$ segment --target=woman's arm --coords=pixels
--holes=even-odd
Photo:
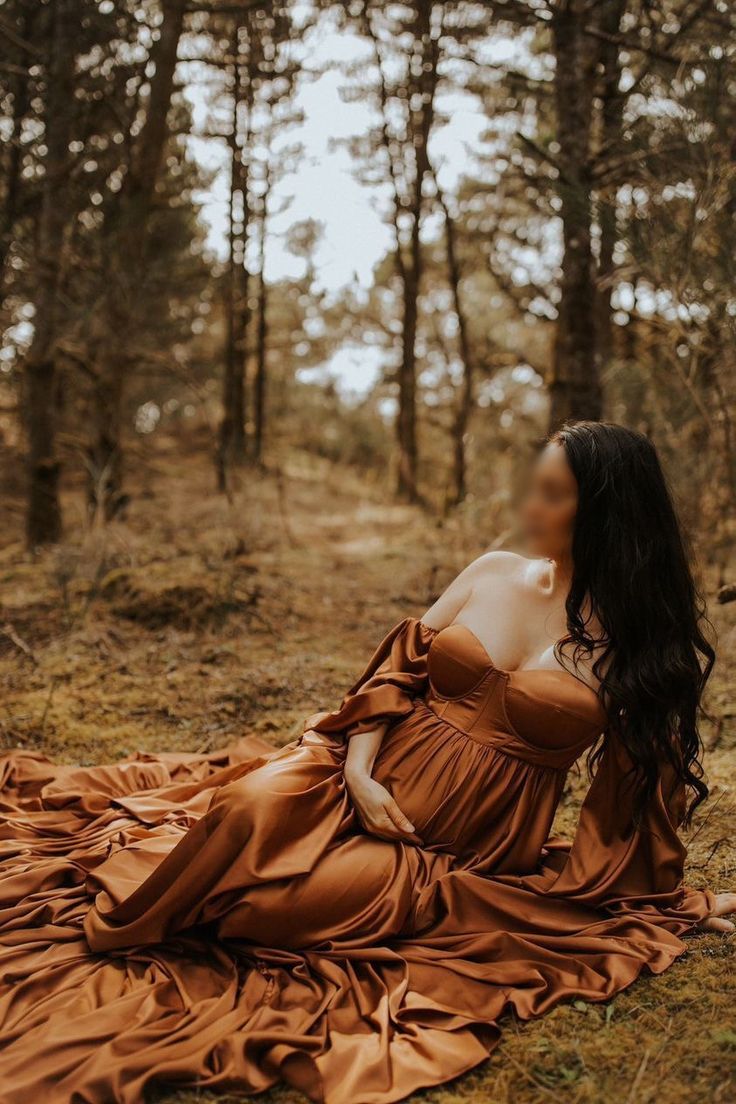
[[[473,562],[455,579],[419,622],[410,618],[396,626],[380,644],[365,671],[345,697],[339,710],[311,717],[307,725],[319,732],[341,735],[348,743],[344,772],[347,788],[358,816],[366,830],[384,838],[399,839],[411,836],[417,841],[412,824],[403,814],[387,789],[371,778],[375,760],[389,723],[411,711],[413,698],[423,692],[427,681],[427,657],[433,633],[452,623],[471,595],[476,581],[485,571],[490,557],[500,557],[503,553],[490,553]]]
[[[387,725],[380,725],[374,729],[353,735],[349,742],[344,772],[346,784],[359,819],[366,830],[382,838],[391,839],[402,839],[414,834],[414,827],[401,810],[387,789],[371,777],[375,759],[386,731]]]
[[[361,822],[366,830],[382,838],[401,839],[414,835],[415,829],[386,788],[371,777],[375,760],[388,726],[383,724],[364,732],[352,734],[349,741],[344,772],[346,784],[355,809]],[[477,561],[467,568],[453,581],[422,618],[422,623],[432,629],[438,630],[450,625],[470,595],[477,568]]]
[[[413,843],[419,841],[410,822],[403,814],[387,789],[371,777],[375,760],[388,727],[411,713],[416,699],[425,693],[428,683],[428,653],[435,632],[414,618],[407,618],[392,628],[378,646],[366,668],[344,697],[339,708],[329,713],[315,714],[306,721],[305,729],[341,740],[346,744],[344,777],[356,814],[366,830],[387,839],[411,838]]]
[[[387,729],[387,724],[381,724],[370,730],[356,734],[349,740],[345,768],[346,779],[357,778],[372,774],[375,759]]]
[[[557,877],[540,881],[539,890],[554,897],[562,897],[618,915],[652,920],[680,936],[697,925],[710,930],[730,930],[727,917],[733,910],[736,900],[732,894],[715,895],[711,891],[688,888],[683,879],[686,848],[677,831],[686,810],[687,793],[668,762],[661,764],[658,784],[637,824],[634,819],[632,761],[620,737],[610,730],[606,735],[596,772],[584,801],[573,842]]]
[[[508,571],[508,561],[518,559],[507,553],[494,551],[481,555],[462,570],[427,611],[421,619],[424,624],[433,629],[440,630],[452,624],[469,600],[478,582],[494,573],[501,572],[504,568]]]

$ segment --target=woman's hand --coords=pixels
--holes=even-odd
[[[704,931],[711,931],[727,933],[736,930],[736,923],[726,918],[736,912],[736,893],[722,893],[715,896],[715,906],[711,915],[700,923],[700,928]]]
[[[412,824],[402,812],[394,799],[386,788],[366,774],[350,775],[346,772],[346,783],[356,812],[364,828],[370,833],[387,840],[402,840],[409,839],[413,842],[419,842]]]

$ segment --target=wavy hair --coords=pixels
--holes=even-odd
[[[716,657],[705,631],[713,629],[705,616],[705,603],[694,582],[684,536],[655,447],[644,434],[613,423],[582,421],[563,425],[550,439],[563,447],[578,485],[578,505],[573,534],[573,576],[566,604],[568,635],[557,644],[557,655],[562,663],[561,647],[572,642],[576,662],[581,653],[596,656],[591,669],[600,683],[600,695],[613,727],[629,754],[634,770],[634,821],[637,826],[660,781],[663,764],[669,764],[689,797],[684,821],[689,822],[696,807],[708,796],[701,763],[702,743],[698,727],[703,691]],[[603,640],[594,640],[589,630],[594,615],[603,629]],[[593,754],[591,767],[601,752],[600,746]]]

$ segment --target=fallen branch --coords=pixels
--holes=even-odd
[[[0,631],[4,635],[23,653],[31,660],[34,666],[38,666],[38,662],[33,651],[29,645],[20,637],[11,623],[6,623]]]

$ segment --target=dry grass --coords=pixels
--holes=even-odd
[[[68,498],[71,538],[62,548],[32,560],[21,550],[17,504],[9,503],[0,566],[4,610],[0,622],[0,668],[4,690],[0,719],[1,743],[36,748],[62,761],[88,764],[114,759],[138,749],[210,751],[246,732],[257,732],[277,745],[295,736],[306,714],[335,703],[386,628],[407,613],[420,614],[456,570],[490,543],[494,534],[471,529],[468,518],[439,524],[414,510],[393,505],[352,477],[295,456],[281,479],[245,474],[229,499],[213,495],[207,457],[195,451],[185,458],[164,442],[126,521],[98,531],[83,531],[76,494]],[[569,1005],[530,1025],[508,1022],[502,1046],[488,1065],[448,1086],[416,1096],[433,1104],[542,1104],[546,1101],[679,1104],[736,1101],[736,938],[711,936],[693,940],[689,953],[662,977],[643,979],[607,1006]],[[733,606],[717,609],[721,659],[709,699],[715,722],[706,729],[707,765],[713,796],[691,831],[689,876],[694,885],[736,887],[736,794],[732,785],[736,740],[728,664],[736,634]],[[572,784],[559,821],[569,831],[583,782]],[[159,1093],[165,1104],[192,1104],[214,1099],[205,1093]],[[296,1104],[300,1095],[280,1088],[264,1097],[271,1104]]]

